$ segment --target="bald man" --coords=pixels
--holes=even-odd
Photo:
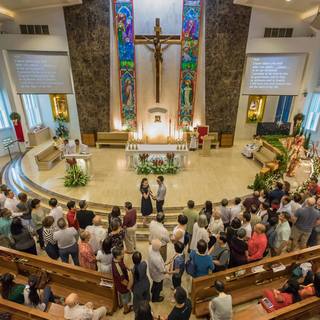
[[[152,280],[153,281],[151,290],[152,296],[152,302],[161,302],[165,299],[160,294],[163,288],[163,281],[165,277],[166,270],[165,269],[165,264],[162,257],[160,253],[161,243],[160,239],[154,239],[151,241],[151,245],[149,249],[149,258],[148,263],[149,269],[149,273]]]
[[[86,320],[97,320],[101,319],[106,315],[107,311],[106,307],[101,307],[97,309],[93,310],[93,304],[90,302],[84,305],[80,305],[79,302],[79,296],[74,293],[70,293],[72,294],[68,295],[65,301],[64,316],[65,319],[72,320],[79,320],[77,319]]]
[[[306,200],[306,206],[297,210],[292,217],[292,220],[294,224],[292,228],[292,236],[293,240],[292,245],[292,251],[301,249],[306,248],[307,242],[311,234],[312,230],[316,225],[320,225],[320,215],[319,211],[315,209],[316,200],[311,197]]]
[[[101,249],[102,241],[106,238],[107,234],[107,229],[103,228],[101,216],[97,215],[92,220],[93,225],[90,225],[86,227],[85,231],[89,232],[91,237],[90,238],[89,243],[91,246],[95,254]]]

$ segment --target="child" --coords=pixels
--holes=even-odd
[[[118,293],[120,297],[121,302],[124,308],[124,315],[129,313],[134,309],[129,304],[131,301],[131,293],[128,288],[129,284],[129,277],[128,272],[123,260],[124,256],[124,252],[123,248],[115,247],[112,250],[113,259],[112,264],[112,271],[115,288]]]
[[[176,253],[170,263],[170,267],[168,273],[168,274],[172,274],[172,282],[174,289],[181,286],[181,279],[185,269],[184,245],[180,242],[176,242],[174,245],[175,253]]]

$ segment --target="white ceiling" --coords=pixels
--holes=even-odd
[[[315,12],[320,5],[320,0],[293,0],[289,1],[283,0],[234,0],[234,3],[248,6],[255,7],[270,9],[274,10],[283,11],[299,14],[305,16],[309,12]]]

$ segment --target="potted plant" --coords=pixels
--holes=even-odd
[[[64,178],[64,186],[67,187],[71,187],[86,186],[89,180],[89,176],[77,165],[73,165],[68,169],[66,174]]]

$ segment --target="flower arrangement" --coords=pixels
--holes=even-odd
[[[310,179],[313,177],[318,177],[320,174],[320,159],[318,156],[314,156],[311,161],[312,161],[312,171],[310,176],[302,185],[297,188],[296,192],[303,193],[306,191],[311,181]]]
[[[56,136],[60,137],[64,139],[67,139],[69,136],[69,130],[67,126],[66,125],[66,119],[62,116],[58,116],[56,120]]]
[[[167,153],[165,160],[161,157],[150,159],[148,154],[140,154],[139,157],[139,163],[136,169],[138,174],[142,174],[146,175],[151,174],[175,174],[179,171],[179,166],[174,163],[174,157],[175,157],[174,153]]]
[[[86,186],[89,180],[89,176],[77,165],[73,165],[68,169],[66,174],[64,178],[64,186],[67,187],[71,187]]]

